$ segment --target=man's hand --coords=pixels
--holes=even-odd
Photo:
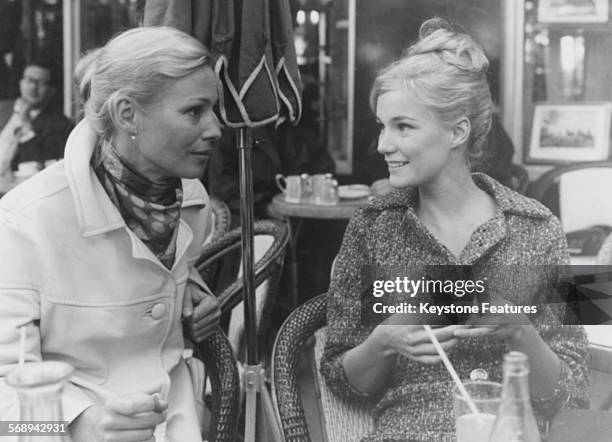
[[[29,114],[32,107],[31,103],[25,100],[22,96],[15,101],[14,108],[14,113],[18,115],[23,122],[31,120]]]
[[[23,135],[32,132],[32,120],[30,116],[30,110],[32,109],[32,105],[27,101],[23,98],[18,98],[15,103],[14,108],[14,112],[17,116],[19,120],[19,134]]]
[[[156,426],[165,421],[168,403],[157,394],[152,395],[141,393],[134,394],[108,400],[104,405],[95,405],[87,409],[72,422],[70,426],[71,437],[74,442],[106,442],[110,441],[133,442],[143,441],[148,442],[155,442],[154,433]]]
[[[207,293],[196,284],[194,282],[188,281],[185,292],[183,304],[183,317],[186,322],[189,331],[197,343],[205,339],[213,333],[214,329],[218,326],[221,315],[221,311],[219,303],[217,299],[214,295]]]

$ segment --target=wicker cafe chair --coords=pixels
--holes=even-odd
[[[211,240],[218,238],[225,234],[229,229],[231,218],[230,210],[227,204],[215,197],[209,196],[213,217],[213,231],[211,236]],[[220,262],[217,262],[209,266],[200,273],[205,282],[212,288],[215,288],[219,277]]]
[[[372,427],[373,419],[367,406],[347,402],[333,395],[327,388],[319,371],[321,358],[323,353],[326,318],[327,294],[322,294],[306,302],[292,312],[280,329],[273,349],[272,362],[272,382],[273,396],[284,434],[286,442],[305,442],[313,440],[307,423],[302,399],[298,385],[297,372],[300,352],[314,336],[316,340],[313,354],[314,362],[313,366],[315,385],[319,395],[319,409],[322,420],[323,434],[322,439],[328,442],[348,442],[360,440]]]
[[[560,185],[563,180],[573,175],[584,180],[575,196],[577,202],[585,201],[590,201],[599,206],[600,202],[604,201],[603,207],[609,207],[611,203],[607,197],[607,187],[602,188],[598,185],[608,185],[609,181],[605,181],[605,179],[590,182],[589,177],[601,172],[607,177],[612,176],[612,161],[601,161],[599,162],[587,162],[570,164],[556,167],[544,174],[531,184],[528,193],[529,196],[541,202],[545,205],[550,208],[553,213],[561,218],[562,224],[564,220],[564,214],[562,209],[572,210],[572,207],[561,208],[561,200],[563,196],[560,192]],[[585,220],[585,222],[593,224],[612,224],[612,219],[599,219]],[[572,204],[575,201],[571,200],[566,202]],[[606,213],[603,209],[601,213]]]
[[[218,328],[213,335],[198,344],[193,344],[195,356],[203,362],[212,388],[210,411],[211,415],[208,435],[205,435],[205,439],[211,442],[233,442],[236,438],[240,407],[240,380],[236,360],[230,345],[223,332]]]
[[[255,287],[260,286],[265,280],[269,283],[258,325],[258,348],[264,348],[269,330],[270,318],[275,300],[289,237],[288,228],[284,222],[270,220],[262,220],[254,222],[253,231],[255,236],[266,235],[274,237],[272,243],[261,258],[254,263],[255,279]],[[196,264],[197,270],[204,276],[210,267],[216,265],[220,259],[230,252],[239,249],[241,244],[241,228],[236,228],[214,239],[203,247],[202,253]],[[228,313],[243,300],[243,282],[242,277],[238,277],[218,295],[223,313]]]
[[[559,217],[564,231],[567,237],[573,264],[594,264],[596,256],[606,237],[612,229],[612,201],[609,197],[608,192],[612,182],[612,161],[578,163],[558,166],[542,175],[530,187],[528,195],[546,205],[553,213]]]
[[[612,412],[612,347],[605,345],[594,343],[589,344],[589,361],[588,365],[589,369],[590,385],[590,408],[592,409]],[[603,330],[606,325],[589,326]]]
[[[229,229],[231,219],[231,215],[230,210],[226,203],[211,195],[209,198],[214,219],[213,238],[216,238],[226,233]]]

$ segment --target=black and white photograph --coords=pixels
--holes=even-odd
[[[603,23],[609,20],[609,0],[538,0],[538,21],[542,23]]]
[[[0,442],[610,442],[612,407],[612,162],[610,146],[612,97],[612,29],[609,0],[0,0]]]
[[[612,103],[587,103],[583,104],[537,104],[534,113],[533,130],[527,160],[545,162],[550,164],[589,161],[599,161],[607,159],[609,155],[609,145],[610,123]]]

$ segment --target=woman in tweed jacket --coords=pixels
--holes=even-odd
[[[425,266],[470,266],[471,279],[484,281],[488,303],[504,305],[536,305],[538,312],[533,315],[519,313],[474,315],[466,324],[440,325],[433,330],[463,380],[481,376],[500,383],[502,355],[511,350],[526,352],[530,365],[529,384],[534,410],[540,426],[563,407],[588,407],[587,342],[583,327],[562,325],[564,309],[552,287],[559,275],[560,266],[569,262],[564,235],[557,219],[542,204],[519,195],[484,174],[470,174],[469,158],[477,155],[490,126],[492,104],[485,74],[488,63],[480,47],[467,35],[455,32],[445,20],[431,19],[422,25],[419,39],[402,58],[381,72],[374,85],[370,102],[381,127],[378,149],[388,163],[390,184],[397,189],[363,207],[349,223],[336,263],[328,297],[328,327],[322,371],[331,390],[349,399],[373,401],[376,428],[364,441],[454,441],[455,435],[451,391],[454,385],[421,324],[432,321],[430,316],[396,314],[383,316],[373,311],[373,303],[383,300],[384,304],[436,302],[436,294],[419,293],[413,298],[390,293],[380,298],[372,297],[372,272],[381,271],[395,277],[394,269],[405,269],[416,280]]]

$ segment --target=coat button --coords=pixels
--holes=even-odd
[[[163,303],[159,303],[154,305],[151,311],[151,315],[153,319],[160,319],[165,315],[166,311],[166,307]]]
[[[470,374],[470,379],[473,381],[484,381],[488,379],[488,375],[487,371],[481,368],[477,368],[477,369],[472,370]]]

